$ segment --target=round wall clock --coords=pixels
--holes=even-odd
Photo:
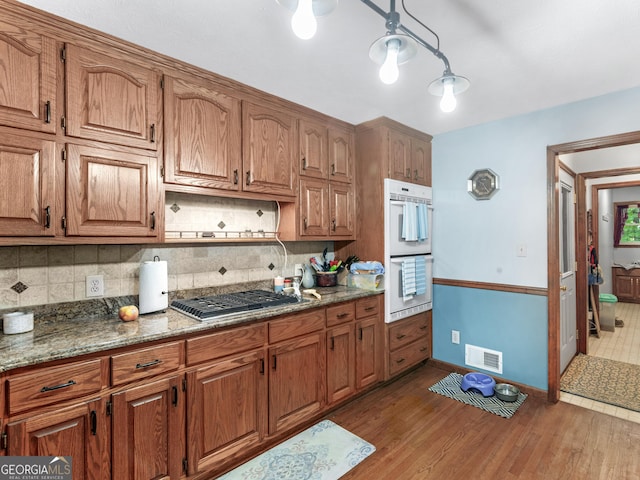
[[[499,176],[490,169],[486,168],[484,169],[475,170],[468,179],[468,184],[467,189],[471,196],[472,196],[477,200],[488,200],[499,190]]]

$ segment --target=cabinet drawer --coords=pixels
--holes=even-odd
[[[428,311],[415,317],[409,319],[396,322],[389,327],[389,347],[391,351],[393,351],[412,342],[417,339],[429,333]]]
[[[426,336],[389,354],[389,373],[392,376],[405,369],[420,362],[430,356],[430,338]]]
[[[101,359],[74,363],[52,367],[44,367],[33,372],[12,376],[7,381],[9,408],[9,415],[83,396],[101,391],[102,386],[101,377]]]
[[[345,323],[355,320],[355,306],[354,302],[348,302],[350,303],[345,303],[334,306],[327,307],[326,312],[326,322],[328,327]]]
[[[186,357],[187,365],[191,365],[234,354],[263,347],[266,341],[266,324],[264,323],[241,328],[235,328],[231,330],[187,340],[186,345]]]
[[[325,309],[321,308],[312,311],[285,318],[280,320],[271,321],[269,324],[269,342],[274,343],[293,338],[324,329],[325,323]]]
[[[141,349],[126,353],[111,356],[111,381],[113,386],[119,385],[141,379],[172,371],[179,368],[181,360],[181,352],[182,342],[176,342],[168,344]]]
[[[360,299],[356,300],[356,318],[360,319],[366,317],[376,315],[378,314],[380,309],[379,304],[379,295],[374,296]]]

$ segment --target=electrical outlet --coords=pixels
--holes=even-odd
[[[452,330],[451,333],[451,342],[454,344],[459,344],[460,342],[460,332],[456,330]]]
[[[90,275],[86,277],[86,297],[99,297],[104,295],[104,282],[103,275]]]

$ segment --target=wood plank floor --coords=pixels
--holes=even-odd
[[[427,389],[451,372],[426,364],[395,382],[371,393],[330,414],[328,418],[376,446],[376,452],[342,478],[347,479],[411,480],[477,478],[568,480],[612,479],[619,480],[640,478],[640,424],[563,402],[549,404],[543,399],[529,397],[511,419],[506,419],[431,392]]]

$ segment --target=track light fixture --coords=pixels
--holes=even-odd
[[[408,61],[416,55],[418,50],[417,45],[424,47],[443,62],[445,68],[442,76],[430,83],[428,87],[429,93],[442,97],[440,104],[441,110],[445,112],[450,112],[454,110],[457,103],[456,96],[469,88],[471,82],[466,78],[452,73],[448,59],[439,48],[439,38],[436,33],[411,14],[406,8],[402,0],[402,7],[409,16],[433,35],[437,41],[435,47],[410,30],[401,23],[399,14],[395,9],[396,1],[390,0],[389,13],[383,10],[371,0],[360,0],[367,6],[385,19],[387,33],[372,44],[369,51],[370,58],[381,66],[379,72],[380,79],[386,84],[392,84],[399,78],[399,70],[398,66]],[[315,34],[317,23],[315,17],[328,14],[337,6],[337,0],[275,0],[280,4],[295,12],[292,18],[292,27],[297,36],[304,39],[309,39]]]

